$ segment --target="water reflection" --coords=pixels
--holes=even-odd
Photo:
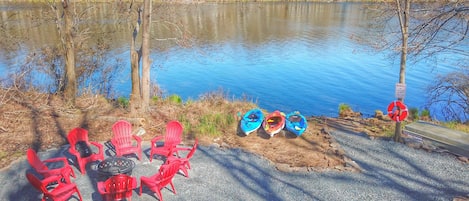
[[[271,3],[189,4],[190,5],[160,4],[154,6],[152,38],[152,54],[153,66],[152,77],[170,94],[175,93],[187,98],[196,98],[202,93],[221,88],[238,97],[247,96],[251,97],[268,110],[280,109],[285,111],[298,110],[307,115],[321,115],[336,116],[338,104],[344,102],[366,114],[371,114],[377,109],[385,110],[388,103],[394,99],[394,85],[397,80],[398,68],[393,66],[384,55],[362,52],[363,48],[350,39],[351,35],[359,35],[367,31],[365,26],[372,15],[362,10],[362,4],[354,3],[308,3],[304,2],[286,3],[269,2]],[[80,28],[89,28],[92,38],[87,41],[87,46],[94,46],[98,38],[106,39],[112,48],[109,58],[117,57],[125,60],[122,64],[126,69],[114,84],[121,95],[127,96],[130,92],[128,53],[133,22],[127,10],[128,5],[113,2],[101,4],[85,4],[78,9],[86,12],[86,17],[80,20]],[[11,38],[21,41],[23,49],[18,51],[1,50],[2,58],[11,63],[11,68],[19,64],[15,58],[24,54],[24,50],[33,51],[44,46],[53,46],[59,44],[54,22],[50,16],[50,7],[10,7],[2,5],[0,10],[3,25],[8,26],[8,31],[0,34],[16,34],[19,38]],[[425,102],[424,92],[426,85],[431,82],[431,76],[420,76],[432,74],[431,69],[422,65],[410,71],[406,101],[412,107],[422,107]],[[181,42],[188,42],[185,47],[177,46]],[[17,56],[8,56],[11,51]]]
[[[342,27],[346,23],[348,28],[359,26],[366,18],[359,5],[352,5],[347,3],[339,4],[311,3],[298,2],[296,3],[250,3],[228,4],[191,4],[187,5],[167,4],[154,6],[152,36],[155,40],[155,46],[161,43],[161,39],[177,38],[179,34],[174,32],[175,27],[192,34],[193,38],[202,43],[216,43],[228,41],[243,41],[247,44],[260,44],[277,40],[284,40],[294,37],[304,31],[315,30],[315,40],[334,40],[336,30],[330,30],[329,27]],[[36,49],[42,46],[57,44],[58,40],[53,10],[46,4],[19,4],[9,5],[4,2],[0,10],[1,21],[8,29],[8,35],[18,35],[28,49]],[[87,13],[79,19],[81,29],[90,29],[92,34],[108,34],[115,48],[128,47],[132,26],[135,22],[129,20],[131,17],[123,5],[116,3],[89,3],[79,6],[78,12]],[[92,37],[89,43],[95,42]],[[173,43],[173,48],[177,45]]]

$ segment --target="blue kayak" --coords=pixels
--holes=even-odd
[[[293,133],[298,136],[300,136],[306,129],[308,125],[307,122],[306,118],[297,111],[287,114],[286,119],[286,123],[285,128],[289,131]]]
[[[245,135],[248,135],[253,132],[257,130],[261,125],[264,119],[264,115],[260,109],[259,108],[255,108],[250,110],[244,114],[240,122],[240,125],[241,129]]]

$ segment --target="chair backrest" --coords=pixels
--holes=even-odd
[[[131,197],[133,189],[136,188],[136,178],[125,174],[120,174],[118,175],[112,176],[112,177],[106,180],[104,184],[106,192],[112,195],[113,199],[118,200],[125,198]]]
[[[167,123],[166,127],[165,144],[174,144],[176,145],[180,143],[181,141],[183,131],[183,127],[181,123],[177,121],[169,121],[171,122]]]
[[[158,180],[160,182],[157,182],[160,187],[161,188],[162,188],[169,184],[172,180],[175,174],[178,172],[181,165],[181,162],[178,160],[171,160],[164,164],[160,167],[159,171],[154,179]]]
[[[80,201],[82,200],[82,197],[75,184],[71,183],[63,183],[59,180],[59,177],[48,177],[43,179],[45,180],[41,180],[34,175],[30,173],[26,173],[26,177],[31,185],[38,190],[43,193],[43,199],[41,200],[46,200],[46,198],[48,198],[52,200],[69,200],[70,197],[75,193],[77,193]],[[51,184],[51,181],[55,181],[56,185],[55,184],[53,188],[48,184]]]
[[[82,141],[87,142],[89,141],[88,136],[88,131],[85,129],[77,127],[77,128],[72,129],[68,134],[67,139],[71,146],[75,146],[75,145],[78,141]]]
[[[26,177],[30,184],[39,191],[45,193],[43,192],[48,192],[48,189],[47,191],[46,186],[42,185],[41,179],[40,181],[36,176],[31,173],[26,173]]]
[[[124,120],[120,120],[115,123],[114,123],[112,127],[113,135],[113,141],[117,143],[118,146],[125,147],[131,147],[132,145],[132,125],[128,122]]]
[[[192,158],[192,157],[194,154],[197,148],[198,144],[198,140],[196,139],[195,138],[194,144],[192,148],[189,152],[187,156],[185,157],[188,159]]]
[[[85,158],[93,154],[92,151],[89,146],[88,131],[85,129],[77,127],[77,128],[72,129],[69,133],[68,132],[67,139],[70,145],[70,149],[72,150],[76,150],[79,154],[81,158]]]
[[[40,159],[37,155],[35,151],[33,149],[29,148],[27,151],[27,158],[29,163],[36,171],[43,170],[48,170],[48,168]]]

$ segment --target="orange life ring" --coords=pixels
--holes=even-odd
[[[408,111],[407,106],[400,101],[392,101],[388,106],[388,116],[394,121],[399,122],[403,120],[407,117],[408,113]]]

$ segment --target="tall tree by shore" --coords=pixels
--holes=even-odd
[[[405,84],[406,67],[407,59],[408,46],[409,32],[410,10],[411,0],[396,0],[396,11],[399,19],[400,31],[402,35],[400,40],[402,40],[400,54],[400,66],[399,77],[398,84]],[[401,139],[401,121],[397,121],[395,128],[394,141],[399,142]],[[403,97],[399,97],[398,100],[404,102]]]
[[[62,38],[64,44],[65,54],[65,75],[64,96],[65,100],[69,103],[73,105],[75,104],[75,99],[77,91],[77,87],[75,67],[75,51],[73,35],[73,4],[70,4],[69,0],[62,0],[62,4],[64,12],[63,17],[64,15],[64,30]]]
[[[150,68],[151,64],[149,54],[150,56],[150,38],[151,24],[152,0],[144,0],[143,6],[143,10],[139,8],[137,9],[138,17],[136,26],[134,27],[134,31],[132,35],[131,48],[130,55],[131,53],[131,69],[132,91],[130,97],[130,101],[131,113],[135,114],[138,113],[144,113],[148,111],[150,96]],[[136,47],[136,42],[139,30],[142,24],[142,42],[141,47],[138,51]],[[141,66],[141,74],[140,71],[140,60],[142,61]]]
[[[388,51],[393,50],[400,56],[398,84],[406,84],[406,67],[417,61],[426,60],[451,59],[455,65],[459,65],[464,66],[466,62],[461,62],[466,58],[464,48],[468,48],[463,44],[468,42],[469,25],[468,21],[469,9],[466,2],[458,0],[452,1],[443,1],[424,3],[415,3],[411,0],[394,0],[396,1],[380,4],[372,4],[373,11],[378,11],[374,22],[370,27],[374,28],[368,35],[362,38],[365,41],[380,50]],[[394,140],[399,142],[402,129],[402,124],[397,121],[395,131]],[[437,95],[439,99],[450,100],[440,90]],[[458,90],[454,87],[469,86],[461,84],[453,85],[454,91],[469,91],[469,89],[463,90]],[[447,106],[457,104],[457,102],[451,101],[446,101]],[[467,100],[467,94],[460,93],[462,99]],[[404,97],[400,97],[399,100],[404,101]],[[438,62],[432,62],[437,67]],[[457,58],[463,58],[457,62]],[[435,97],[429,97],[435,101]],[[452,58],[444,57],[448,55]]]

